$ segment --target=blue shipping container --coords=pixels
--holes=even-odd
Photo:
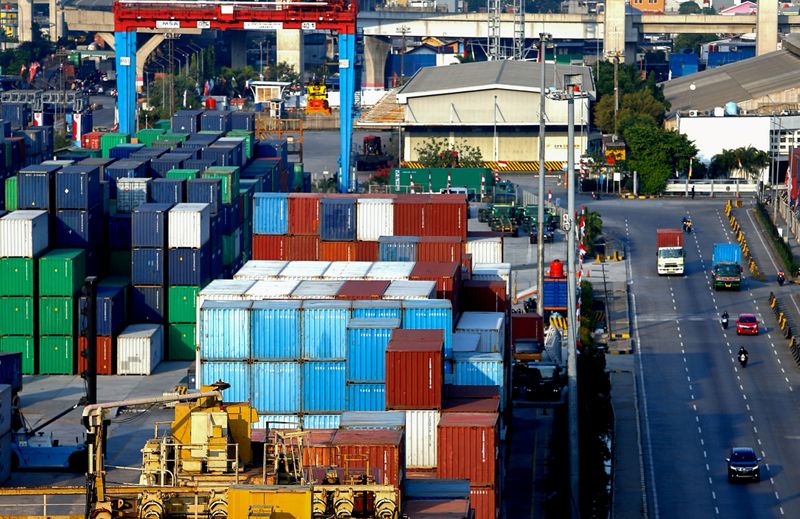
[[[291,362],[253,362],[252,367],[252,375],[253,385],[252,404],[259,413],[300,413],[301,368],[299,363]]]
[[[356,199],[329,199],[323,198],[320,202],[320,239],[326,241],[355,241],[356,237]]]
[[[251,355],[251,316],[250,309],[253,304],[249,301],[204,301],[200,311],[200,331],[201,358],[208,359],[249,359]]]
[[[148,203],[137,206],[133,211],[132,216],[132,247],[149,247],[162,248],[166,247],[167,239],[167,214],[172,204]]]
[[[186,195],[187,203],[206,203],[210,205],[210,210],[212,215],[216,215],[220,210],[222,206],[222,179],[212,178],[188,179],[186,182]]]
[[[131,318],[133,322],[164,323],[166,317],[165,298],[166,288],[163,286],[133,286],[131,293]]]
[[[81,210],[56,210],[55,229],[55,241],[57,247],[80,248],[95,247],[102,236],[103,223],[102,207],[97,206],[87,211]]]
[[[401,320],[402,316],[401,302],[398,300],[391,300],[387,301],[381,300],[354,300],[352,306],[352,319],[368,318],[395,319]]]
[[[210,110],[203,113],[200,123],[201,131],[208,131],[227,132],[232,129],[231,112],[214,110]]]
[[[109,156],[114,159],[121,160],[127,159],[134,153],[141,151],[145,147],[144,144],[132,143],[121,143],[112,147],[109,151]]]
[[[337,414],[307,414],[303,416],[303,429],[338,429],[340,424],[341,415]]]
[[[347,384],[347,400],[346,411],[386,411],[385,384]]]
[[[347,325],[350,318],[351,308],[351,303],[346,301],[327,300],[329,301],[304,301],[302,313],[303,324],[302,345],[302,355],[304,359],[345,359],[346,355]]]
[[[303,362],[302,367],[302,412],[339,412],[345,410],[346,402],[346,386],[345,382],[346,372],[345,362]]]
[[[209,160],[214,161],[216,166],[239,166],[236,160],[238,157],[235,156],[235,148],[228,146],[220,146],[215,143],[203,149],[201,153],[201,158],[204,160]]]
[[[0,384],[5,384],[10,385],[13,393],[19,392],[22,388],[22,352],[0,352]]]
[[[188,160],[184,162],[184,168],[189,169],[196,169],[201,173],[209,167],[215,166],[216,162],[212,160],[195,159],[193,160]]]
[[[110,336],[115,335],[126,325],[126,313],[125,288],[121,287],[102,286],[98,286],[96,298],[96,329],[97,335],[104,336]],[[81,315],[84,315],[87,301],[85,296],[81,296],[80,302]],[[86,321],[85,317],[80,317],[80,329],[84,330],[86,326]]]
[[[453,317],[452,306],[450,300],[409,300],[403,302],[403,318],[402,327],[409,329],[439,329],[443,330],[444,338],[444,348],[445,358],[452,358],[452,343]]]
[[[253,233],[258,234],[283,235],[288,234],[288,195],[284,193],[255,193],[254,197],[253,216]]]
[[[402,261],[417,261],[417,257],[419,237],[413,236],[381,236],[379,239],[379,261],[389,261],[393,262]]]
[[[171,124],[172,132],[179,133],[197,133],[200,128],[200,118],[202,114],[202,110],[181,110],[174,113]]]
[[[87,210],[102,203],[102,193],[100,183],[100,169],[95,166],[74,165],[65,167],[56,173],[56,201],[56,209],[78,209]]]
[[[121,160],[108,165],[105,169],[105,180],[109,180],[110,192],[111,198],[116,198],[116,180],[120,178],[145,178],[148,174],[148,165],[147,161]]]
[[[57,165],[34,165],[25,167],[17,173],[18,205],[19,209],[31,209],[46,210],[53,207],[55,172],[62,168]]]
[[[741,247],[737,244],[731,243],[715,243],[713,247],[712,258],[712,267],[720,263],[736,263],[741,265],[742,251]]]
[[[159,203],[174,204],[185,202],[184,193],[184,187],[185,181],[182,179],[177,179],[155,178],[150,184],[150,198],[153,203]]]
[[[501,410],[504,408],[505,396],[505,370],[501,353],[488,353],[461,352],[454,353],[453,366],[453,385],[476,385],[480,386],[495,385],[500,387]]]
[[[199,286],[204,284],[210,277],[211,262],[211,253],[210,248],[206,245],[200,249],[180,248],[174,249],[170,249],[168,255],[168,284],[175,286]]]
[[[253,302],[251,319],[252,327],[252,358],[259,360],[263,359],[276,360],[291,360],[300,359],[300,313],[301,301],[283,300],[281,301],[257,301]]]
[[[131,280],[134,285],[150,285],[161,286],[165,285],[166,279],[165,259],[166,252],[164,249],[156,248],[133,248],[131,252],[132,263]]]
[[[400,321],[396,319],[351,319],[348,324],[347,335],[347,382],[385,382],[386,374],[385,360],[387,347],[392,334],[392,330],[400,326]]]
[[[255,113],[253,112],[235,111],[231,113],[231,129],[236,130],[246,130],[251,131],[255,130]]]
[[[568,306],[568,295],[567,278],[544,278],[543,306],[545,310],[566,310]]]
[[[251,368],[246,362],[238,361],[217,361],[215,362],[201,362],[201,380],[203,384],[210,384],[215,382],[221,380],[230,384],[230,388],[223,390],[223,402],[246,402],[250,401],[251,389]]]
[[[108,245],[110,250],[130,250],[132,242],[131,236],[132,234],[132,220],[130,214],[119,214],[108,215],[107,220],[108,230],[107,228]]]

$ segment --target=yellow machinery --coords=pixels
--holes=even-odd
[[[320,84],[316,81],[307,85],[306,88],[307,95],[306,96],[307,102],[305,110],[307,114],[314,113],[321,113],[327,115],[331,115],[331,109],[327,97],[327,88],[324,84]]]

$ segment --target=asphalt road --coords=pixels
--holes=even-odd
[[[650,517],[708,518],[713,517],[800,517],[800,507],[796,483],[800,477],[800,420],[796,390],[800,376],[781,335],[775,332],[775,321],[766,299],[777,284],[746,278],[742,292],[714,292],[708,274],[713,243],[733,240],[721,201],[686,202],[682,200],[637,201],[605,200],[593,205],[603,216],[606,232],[625,240],[628,245],[629,279],[631,283],[639,376],[640,425]],[[679,227],[682,214],[691,215],[697,231],[686,237],[687,271],[684,277],[658,277],[655,271],[655,231],[657,227]],[[725,459],[731,446],[751,446],[765,458],[761,483],[728,484]],[[734,325],[723,331],[717,316],[726,309],[733,319],[741,312],[754,312],[766,327],[757,337],[736,337]],[[754,236],[747,240],[757,256],[764,258],[762,268],[773,281],[775,273],[763,244]],[[750,361],[746,369],[740,368],[734,356],[741,344],[750,351]]]

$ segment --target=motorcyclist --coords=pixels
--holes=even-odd
[[[781,286],[784,284],[785,280],[785,275],[783,271],[778,271],[777,276],[777,280],[779,285]]]
[[[725,310],[721,315],[721,320],[723,328],[727,328],[728,326],[729,318],[729,314]]]
[[[739,350],[737,356],[740,362],[743,366],[746,364],[749,357],[749,354],[747,350],[746,350],[743,345]]]

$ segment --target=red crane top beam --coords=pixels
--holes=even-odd
[[[355,34],[358,5],[358,0],[250,2],[228,2],[148,0],[119,0],[114,3],[115,31],[134,31],[138,29],[162,29],[166,32],[179,29],[260,30],[299,29],[314,30],[332,30],[344,34]]]

